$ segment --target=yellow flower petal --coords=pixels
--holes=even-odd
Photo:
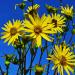
[[[68,70],[69,70],[73,73],[74,72],[73,68],[72,68],[69,66],[67,66]]]
[[[70,75],[70,73],[67,67],[65,66],[64,68],[68,75]]]
[[[5,35],[1,37],[1,39],[8,38],[10,35],[10,33],[9,33],[5,34]]]
[[[53,41],[52,38],[51,40],[49,36],[43,33],[39,34],[45,39],[48,41],[52,42]]]
[[[33,32],[33,30],[29,29],[24,29],[26,33],[27,32]]]
[[[33,29],[33,25],[27,20],[22,21],[24,22],[23,25],[28,28]]]
[[[41,40],[41,36],[39,36],[41,35],[37,36],[36,40],[38,48],[40,45],[41,47],[41,42],[42,44]]]
[[[16,34],[15,36],[11,37],[10,41],[9,39],[8,45],[9,45],[13,42],[15,38],[18,39],[18,35],[20,34]]]
[[[50,20],[49,17],[46,17],[45,21],[42,23],[42,28],[46,26],[47,26],[47,24],[49,21]]]
[[[32,24],[36,25],[36,23],[31,15],[28,15],[30,20],[31,20]]]
[[[10,40],[11,37],[9,37],[5,39],[4,42],[5,43]]]

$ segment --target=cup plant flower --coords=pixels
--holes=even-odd
[[[68,18],[72,18],[74,13],[73,10],[73,6],[70,7],[68,4],[67,6],[63,7],[65,6],[61,6],[61,13],[63,14]]]
[[[56,69],[57,67],[57,72],[61,74],[59,75],[64,75],[64,69],[66,71],[68,75],[70,75],[70,74],[71,71],[73,74],[74,70],[73,66],[75,66],[75,56],[73,52],[71,52],[70,48],[65,45],[63,46],[61,45],[57,46],[59,45],[55,45],[54,51],[52,55],[48,55],[50,56],[46,59],[49,60],[50,60],[54,63],[54,67],[53,65],[52,69]],[[69,72],[69,71],[70,71],[70,72]]]
[[[60,15],[61,14],[55,14],[57,13],[53,14],[50,16],[49,15],[50,19],[48,23],[50,24],[51,23],[55,24],[54,25],[53,30],[56,32],[63,32],[63,27],[65,27],[65,23],[66,19],[65,17]]]
[[[2,37],[1,38],[6,40],[3,42],[8,42],[8,45],[13,44],[16,39],[18,39],[18,36],[21,36],[21,34],[24,29],[23,25],[22,27],[22,22],[19,20],[15,20],[17,21],[12,21],[14,22],[9,21],[3,26],[6,26],[1,28],[5,31],[3,32],[2,33]]]
[[[54,29],[52,29],[54,25],[52,24],[47,25],[49,24],[47,24],[49,21],[50,20],[49,17],[48,17],[44,14],[40,19],[39,15],[37,15],[33,18],[29,13],[29,20],[25,19],[23,22],[24,28],[25,28],[25,32],[28,32],[30,37],[32,37],[35,41],[38,47],[42,45],[41,42],[42,44],[42,37],[48,41],[52,42],[51,41],[53,40],[52,37],[48,36],[48,34],[53,34],[56,32],[52,30]]]

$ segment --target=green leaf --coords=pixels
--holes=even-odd
[[[31,48],[30,51],[31,55],[35,55],[35,52],[33,48]]]
[[[18,60],[16,56],[12,61],[13,64],[18,64]]]

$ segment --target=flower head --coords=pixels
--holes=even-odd
[[[3,25],[6,26],[1,28],[5,31],[3,32],[2,33],[2,37],[1,38],[6,40],[3,42],[8,42],[8,44],[9,46],[12,42],[12,45],[17,38],[18,40],[18,35],[19,37],[24,29],[24,26],[23,28],[22,24],[20,20],[15,20],[17,21],[13,21],[13,24],[10,20],[7,24]]]
[[[47,24],[49,20],[49,16],[48,18],[45,14],[40,18],[38,15],[33,18],[29,13],[29,20],[25,19],[23,22],[23,23],[25,26],[25,31],[30,34],[28,35],[33,38],[34,40],[35,38],[35,41],[38,47],[41,46],[42,37],[48,41],[52,41],[52,39],[50,39],[51,37],[47,35],[50,34],[56,33],[50,29],[54,26],[51,24],[49,25]]]
[[[46,6],[45,6],[48,12],[55,13],[56,13],[58,9],[52,6],[50,6],[46,4]]]
[[[55,45],[54,54],[52,55],[48,55],[50,56],[46,59],[49,60],[53,61],[54,65],[52,69],[56,69],[57,68],[59,74],[60,72],[60,75],[64,75],[63,74],[64,69],[66,71],[68,75],[70,75],[70,72],[69,71],[73,72],[74,71],[72,67],[73,66],[75,65],[75,57],[74,53],[70,51],[70,48],[65,45],[61,45],[59,46]]]
[[[61,6],[61,13],[69,17],[73,17],[73,6],[69,7],[68,5],[65,7]]]
[[[44,69],[42,66],[36,65],[35,68],[37,72],[41,72],[45,70]]]
[[[36,4],[32,6],[29,6],[27,10],[26,9],[25,17],[28,17],[28,13],[29,14],[33,16],[35,16],[37,13],[37,11],[40,6],[41,5]]]
[[[34,5],[32,6],[34,7],[30,6],[28,7],[27,12],[28,13],[32,13],[32,11],[37,11],[40,6],[41,5],[36,4]]]
[[[48,23],[48,24],[53,23],[54,25],[54,27],[52,29],[56,32],[63,32],[63,27],[65,26],[65,22],[66,18],[65,17],[60,15],[61,14],[55,14],[57,13],[53,14],[51,15],[53,16],[49,16],[50,18],[49,22]]]

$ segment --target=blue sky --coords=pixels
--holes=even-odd
[[[1,26],[2,28],[3,26],[7,21],[8,23],[8,20],[11,20],[11,22],[14,18],[15,20],[18,19],[22,20],[23,18],[23,14],[22,10],[21,10],[17,7],[16,11],[15,8],[15,4],[17,4],[23,1],[21,0],[0,0],[0,32],[2,32]],[[12,46],[8,46],[7,43],[3,43],[3,40],[0,40],[0,62],[0,66],[1,66],[3,71],[7,71],[6,70],[4,63],[4,59],[2,58],[1,57],[2,56],[5,54],[6,54],[10,53],[8,54],[14,53],[12,54],[17,54],[17,53]],[[34,3],[36,3],[40,4],[39,14],[42,15],[43,13],[47,13],[46,9],[44,7],[45,4],[47,4],[57,7],[59,7],[59,0],[34,0]],[[9,72],[9,75],[16,75],[17,66],[12,64],[11,64]],[[75,8],[75,0],[63,0],[63,5],[69,4],[71,6],[72,4]],[[68,39],[67,38],[70,38],[71,35],[70,31],[67,35],[66,39],[67,41]],[[30,2],[26,2],[27,6],[25,7],[28,8],[26,7],[32,4],[28,3]],[[36,58],[38,58],[40,57],[38,57],[39,53]],[[54,72],[50,71],[53,72],[49,74],[53,75],[51,74]],[[75,41],[74,38],[73,41]],[[35,62],[36,64],[36,59]],[[70,36],[68,36],[69,34]],[[45,57],[45,54],[44,55]]]

